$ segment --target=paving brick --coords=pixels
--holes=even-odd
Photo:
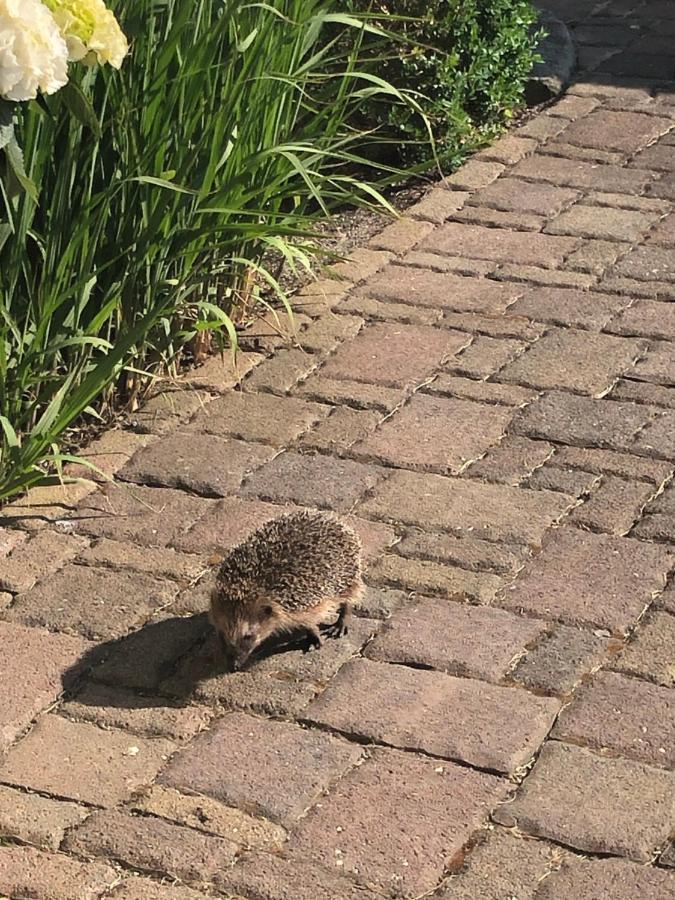
[[[241,542],[250,534],[266,522],[289,511],[286,507],[255,500],[246,500],[236,497],[225,498],[210,506],[207,512],[190,528],[177,536],[172,543],[180,551],[194,555],[199,554],[201,558],[215,554],[221,556]]]
[[[129,418],[128,426],[133,431],[112,433],[125,436],[134,441],[133,452],[127,452],[131,447],[122,446],[121,453],[104,453],[101,461],[115,466],[111,474],[115,474],[127,463],[134,453],[153,442],[158,437],[177,429],[211,401],[213,395],[185,388],[164,390],[152,397]],[[91,460],[98,466],[99,460],[95,458]],[[89,476],[96,478],[95,472]]]
[[[675,843],[671,841],[659,858],[659,863],[664,866],[675,867]]]
[[[412,594],[408,591],[404,591],[378,588],[367,584],[364,593],[354,606],[354,611],[357,615],[369,617],[376,619],[386,619],[397,609],[405,604]]]
[[[562,117],[574,120],[587,116],[591,112],[599,105],[600,101],[594,97],[581,97],[570,94],[566,94],[563,98],[557,101],[547,112],[549,116],[556,117]]]
[[[95,537],[105,537],[121,542],[127,541],[149,547],[161,547],[166,545],[172,536],[187,530],[193,522],[211,508],[213,501],[202,499],[180,491],[140,486],[133,487],[112,485],[106,485],[101,491],[91,495],[64,521],[75,531]]]
[[[374,409],[389,413],[402,401],[405,396],[403,390],[387,388],[383,386],[366,384],[354,381],[329,379],[317,374],[298,386],[295,393],[328,403],[335,404],[344,403],[358,409]]]
[[[192,388],[216,393],[228,391],[237,386],[244,377],[264,360],[264,355],[248,352],[238,352],[234,358],[232,354],[215,355],[210,357],[197,367],[186,374],[183,380]]]
[[[395,613],[367,649],[366,654],[371,659],[433,668],[458,676],[496,681],[504,677],[527,646],[544,633],[544,623],[518,617],[502,611],[458,603],[450,603],[445,599],[421,598],[413,604]]]
[[[604,758],[584,749],[554,741],[545,743],[537,762],[513,801],[493,813],[493,817],[502,824],[517,825],[518,829],[538,837],[548,838],[585,852],[622,855],[644,862],[650,860],[656,848],[666,841],[670,825],[669,819],[675,797],[675,778],[672,774],[629,760]]]
[[[566,134],[562,133],[558,139],[548,142],[538,150],[542,154],[547,154],[572,160],[578,160],[617,165],[621,165],[625,160],[627,154],[616,151],[583,147],[565,142]]]
[[[645,281],[632,278],[615,276],[611,269],[603,278],[599,286],[600,290],[627,296],[631,298],[639,298],[669,300],[675,298],[675,284],[664,281]]]
[[[590,632],[564,626],[557,626],[550,635],[530,650],[514,671],[513,678],[532,690],[549,694],[566,695],[570,693],[587,673],[599,666],[606,658],[609,648],[609,640]]]
[[[503,900],[510,897],[519,900],[534,900],[542,880],[558,863],[563,854],[560,849],[547,843],[511,835],[503,829],[489,831],[487,838],[470,852],[463,871],[448,879],[438,896],[439,900]]]
[[[612,476],[605,476],[590,498],[572,512],[570,518],[574,522],[595,531],[620,535],[628,533],[635,522],[640,516],[643,508],[654,493],[654,486],[644,482],[632,482]]]
[[[635,242],[639,241],[658,217],[640,212],[605,207],[576,205],[547,224],[545,233],[560,235],[570,235],[593,239]]]
[[[26,532],[0,526],[0,558],[4,559],[15,549],[27,540],[29,536]]]
[[[345,279],[355,284],[373,275],[392,260],[392,254],[386,251],[377,251],[364,248],[357,248],[349,252],[349,256],[344,260],[330,267],[330,271],[340,278]]]
[[[54,800],[38,795],[0,786],[0,835],[4,838],[13,838],[31,845],[53,850],[57,850],[65,834],[66,830],[84,819],[88,812],[86,808],[67,802]]]
[[[536,140],[544,141],[557,136],[566,128],[569,122],[564,119],[555,117],[547,114],[541,114],[529,120],[522,126],[516,130],[517,134],[535,138]]]
[[[3,611],[9,607],[13,601],[13,596],[11,593],[2,591],[0,594],[0,611]]]
[[[89,724],[75,723],[53,714],[47,714],[40,719],[33,731],[6,755],[0,767],[0,778],[7,783],[96,805],[113,805],[124,799],[139,785],[152,780],[176,745],[166,740],[142,738],[120,732],[106,731]]]
[[[332,352],[341,342],[354,336],[364,324],[364,320],[360,316],[325,314],[308,326],[299,336],[299,342],[305,350],[315,353],[325,353]],[[345,304],[340,307],[342,313]]]
[[[670,474],[672,468],[666,463],[627,454],[595,449],[581,449],[573,447],[559,447],[552,461],[553,465],[567,466],[599,474],[605,473],[629,479],[635,479],[647,481],[660,486]]]
[[[294,309],[302,312],[311,317],[322,316],[332,309],[340,305],[349,294],[353,288],[351,281],[332,277],[326,277],[311,281],[302,286],[293,296],[292,304]],[[276,372],[280,375],[283,370],[289,375],[292,368],[290,360],[294,359],[301,364],[301,354],[295,354]],[[376,251],[367,251],[382,256],[391,257],[392,254]],[[305,353],[305,365],[312,367],[312,361]],[[269,362],[274,362],[274,356]]]
[[[396,545],[396,552],[405,557],[425,559],[436,562],[460,566],[465,569],[478,571],[491,570],[501,574],[515,571],[521,567],[525,551],[521,548],[481,540],[467,535],[461,538],[439,532],[431,533],[412,531],[404,535],[400,543]]]
[[[489,449],[484,457],[471,464],[464,472],[469,477],[481,478],[489,482],[498,483],[516,486],[547,460],[553,452],[553,446],[546,443],[508,435],[496,447]]]
[[[352,461],[323,456],[301,455],[290,450],[278,456],[249,479],[243,490],[244,497],[258,496],[262,499],[277,502],[292,502],[297,504],[338,510],[343,512],[349,511],[362,496],[377,483],[384,473],[376,467]]]
[[[221,398],[214,401],[193,418],[190,428],[209,434],[223,436],[227,435],[247,441],[257,441],[278,446],[288,444],[326,415],[327,411],[324,407],[295,398],[283,397],[260,393],[231,392]],[[195,434],[192,439],[198,442],[202,438]]]
[[[440,308],[413,306],[406,303],[383,301],[370,297],[358,295],[349,299],[343,306],[340,311],[355,312],[365,317],[370,321],[381,322],[396,322],[404,324],[429,326],[437,323],[442,320],[443,314]]]
[[[632,381],[628,379],[620,379],[614,386],[611,392],[612,399],[624,400],[671,408],[675,408],[675,389],[668,387],[646,382]]]
[[[101,684],[87,684],[74,698],[62,705],[60,712],[72,720],[100,725],[104,728],[114,728],[144,735],[163,737],[178,741],[188,740],[205,727],[210,719],[210,711],[201,707],[172,705],[164,698],[143,696]]]
[[[89,639],[121,637],[133,625],[150,616],[153,611],[171,602],[177,591],[176,584],[142,573],[115,572],[71,564],[29,592],[17,595],[14,604],[6,614],[8,620],[31,626],[43,626],[52,630],[80,634]]]
[[[675,384],[675,343],[668,341],[652,342],[645,357],[637,363],[630,376],[634,379],[671,385]]]
[[[652,173],[609,165],[598,165],[588,162],[543,155],[536,155],[518,163],[511,172],[515,177],[540,182],[574,188],[633,194],[642,193],[653,177]]]
[[[496,262],[472,259],[465,257],[448,257],[418,250],[414,250],[404,256],[400,261],[401,265],[411,266],[443,273],[451,273],[468,277],[480,277],[489,275],[496,267]]]
[[[553,288],[537,288],[529,290],[509,308],[509,315],[522,315],[538,321],[561,325],[598,330],[604,327],[614,315],[625,307],[629,301],[616,295],[602,294],[596,292]]]
[[[619,859],[582,859],[576,858],[566,860],[560,869],[543,882],[537,894],[537,900],[556,900],[561,897],[592,898],[596,900],[612,900],[619,897],[639,897],[645,900],[660,900],[675,891],[675,875],[666,871]]]
[[[505,794],[506,784],[492,776],[421,757],[390,751],[375,751],[371,758],[340,781],[325,802],[315,808],[299,826],[291,844],[291,853],[310,857],[314,863],[358,879],[391,896],[414,897],[433,889],[442,877],[447,860],[453,857],[481,825],[490,807]]]
[[[283,395],[294,387],[301,379],[305,378],[320,365],[322,359],[319,355],[307,353],[303,350],[297,349],[279,351],[272,357],[256,368],[252,373],[242,384],[242,390],[247,391],[268,391],[277,395]]]
[[[547,464],[535,470],[527,480],[527,486],[536,490],[548,490],[559,491],[575,497],[580,497],[590,492],[599,482],[599,477],[590,473],[573,469],[557,468],[553,465]]]
[[[675,241],[675,217],[672,213],[664,219],[652,230],[647,239],[647,244],[655,244],[666,247],[671,247]]]
[[[565,389],[598,395],[607,390],[617,376],[629,369],[634,361],[643,351],[644,343],[637,340],[571,329],[553,329],[530,347],[528,351],[506,366],[499,374],[499,379],[541,389]]]
[[[573,625],[585,625],[624,634],[631,628],[653,596],[665,586],[665,577],[670,565],[670,556],[665,548],[627,538],[596,534],[563,526],[553,534],[541,553],[530,562],[515,583],[505,589],[501,604],[514,611],[521,611]]]
[[[425,392],[458,397],[463,399],[508,406],[522,406],[529,402],[537,396],[535,391],[517,386],[504,385],[496,383],[479,382],[461,377],[440,373],[431,384],[425,386]]]
[[[347,879],[300,859],[287,859],[277,856],[256,853],[247,855],[227,873],[224,885],[229,891],[236,891],[258,900],[339,900],[375,900],[376,895]]]
[[[98,472],[83,464],[69,464],[63,469],[69,477],[90,479],[96,482],[103,482],[113,477],[126,462],[133,456],[136,451],[150,443],[153,438],[144,434],[136,434],[131,431],[116,429],[104,433],[86,446],[79,454],[86,460],[95,466]],[[192,396],[197,397],[195,392]]]
[[[417,394],[404,406],[383,423],[381,427],[353,449],[367,458],[382,459],[397,465],[416,467],[424,470],[459,471],[468,460],[474,459],[499,440],[508,426],[513,415],[512,410],[506,407],[478,404],[473,401]]]
[[[28,846],[2,846],[0,850],[0,892],[10,898],[37,898],[41,900],[92,900],[99,897],[118,880],[118,872],[106,863],[81,862],[62,854],[51,854]]]
[[[353,341],[343,344],[321,369],[322,375],[331,378],[361,381],[385,386],[402,388],[420,383],[448,358],[468,343],[469,339],[465,334],[421,326],[411,326],[387,324],[375,324],[361,331]]]
[[[0,621],[0,669],[2,673],[3,689],[0,695],[0,751],[7,749],[11,744],[41,711],[57,700],[64,687],[63,680],[69,687],[77,672],[77,664],[88,645],[83,639],[61,635],[54,635],[40,629],[24,627]],[[67,672],[71,673],[70,678],[66,677]]]
[[[675,309],[671,304],[647,300],[638,300],[630,307],[622,311],[620,315],[606,326],[606,330],[619,334],[628,335],[636,335],[671,340],[675,340]]]
[[[399,265],[388,267],[366,284],[362,290],[364,296],[386,301],[400,302],[419,306],[496,314],[504,312],[509,303],[518,296],[521,290],[512,286],[500,284],[483,278],[468,278],[457,275]],[[448,225],[451,228],[461,226]]]
[[[175,790],[157,785],[153,785],[133,801],[133,809],[173,821],[177,824],[218,835],[248,848],[262,849],[271,852],[280,850],[287,837],[286,831],[280,826],[264,819],[254,818],[238,809],[226,806],[206,796],[182,794]]]
[[[17,546],[3,562],[0,578],[0,588],[15,593],[30,590],[36,583],[49,575],[53,575],[88,545],[86,539],[49,530],[43,530],[27,541]]]
[[[450,221],[500,228],[511,229],[515,231],[528,231],[539,232],[545,224],[545,218],[522,212],[510,212],[474,206],[468,206],[450,216]]]
[[[119,861],[139,870],[170,875],[190,883],[216,882],[234,861],[237,845],[223,838],[174,825],[159,818],[133,816],[121,810],[96,811],[80,826],[69,833],[65,843],[65,850],[86,856],[100,856]]]
[[[480,335],[475,337],[471,345],[461,352],[456,359],[451,361],[448,365],[449,370],[458,374],[480,379],[486,378],[495,373],[517,356],[527,346],[524,342],[516,340],[498,340]]]
[[[76,561],[81,564],[115,569],[129,569],[133,571],[142,572],[181,581],[189,581],[199,575],[204,567],[204,561],[197,555],[179,553],[170,548],[148,548],[102,538],[79,554]]]
[[[374,490],[372,497],[362,504],[360,512],[382,519],[390,519],[408,524],[463,533],[469,532],[470,536],[517,543],[527,543],[540,539],[545,530],[568,509],[571,499],[552,493],[526,491],[502,485],[489,485],[467,480],[399,471],[395,471],[388,479]]]
[[[672,649],[675,644],[675,617],[665,612],[656,612],[646,620],[640,623],[627,646],[613,664],[613,668],[625,673],[647,679],[657,684],[672,687],[675,683],[675,668]]]
[[[668,172],[675,170],[675,163],[673,159],[672,147],[662,143],[657,143],[646,148],[633,157],[630,163],[631,167]]]
[[[544,287],[575,288],[584,289],[595,285],[596,279],[593,275],[580,272],[548,269],[535,266],[525,266],[517,264],[502,263],[491,276],[498,280],[512,282],[525,283],[530,286],[537,285]],[[571,259],[574,254],[570,254]]]
[[[469,226],[459,223],[450,223],[439,227],[423,241],[420,247],[421,251],[427,251],[454,256],[465,256],[511,263],[540,266],[544,268],[554,268],[564,260],[565,256],[574,250],[579,242],[575,238],[523,233],[477,226]]]
[[[502,315],[485,315],[465,312],[463,313],[445,312],[442,321],[444,327],[501,338],[514,338],[529,341],[538,337],[545,331],[543,326],[533,322],[522,316]]]
[[[220,720],[207,732],[197,737],[186,750],[177,754],[160,776],[160,783],[175,789],[201,793],[242,809],[250,814],[264,815],[282,824],[297,819],[307,807],[313,804],[333,781],[358,762],[362,754],[360,748],[319,732],[306,730],[292,724],[258,719],[242,713],[233,713]],[[253,757],[257,761],[254,768],[250,764]]]
[[[672,124],[669,119],[635,113],[595,110],[591,114],[579,121],[572,124],[565,132],[565,140],[571,143],[593,148],[623,152],[632,154],[652,143],[659,136],[670,129]]]
[[[186,887],[173,885],[162,882],[161,884],[146,878],[132,876],[125,879],[110,895],[115,900],[195,900],[206,895],[192,890]]]
[[[651,456],[661,457],[670,461],[675,460],[675,414],[671,409],[664,410],[660,418],[648,426],[636,436],[633,446],[639,452],[645,452]]]
[[[119,473],[121,479],[144,484],[181,488],[208,496],[225,496],[236,491],[244,478],[274,456],[275,450],[267,446],[234,440],[226,440],[219,436],[183,431],[166,436],[156,443],[140,451]]]
[[[647,541],[675,542],[675,521],[672,514],[647,514],[634,526],[631,535]]]
[[[507,211],[528,213],[549,217],[555,215],[578,198],[580,194],[576,191],[545,184],[535,184],[513,178],[503,177],[480,191],[472,197],[471,203]]]
[[[571,704],[563,709],[552,732],[557,739],[587,746],[599,750],[607,749],[623,757],[632,758],[652,765],[672,768],[675,757],[675,698],[671,690],[611,672],[599,672],[577,691]]]
[[[472,191],[484,187],[497,179],[505,170],[505,166],[498,162],[493,162],[471,159],[445,180],[446,184],[453,189]]]
[[[590,191],[584,199],[584,204],[620,209],[640,211],[653,215],[658,218],[669,212],[670,206],[666,201],[641,196],[601,191]]]
[[[2,521],[6,524],[32,533],[50,526],[68,529],[63,523],[72,513],[75,506],[84,498],[97,489],[96,482],[89,480],[79,480],[74,482],[55,485],[47,485],[31,488],[24,494],[2,508]]]
[[[374,430],[382,418],[382,414],[376,411],[364,410],[356,410],[349,407],[336,407],[327,418],[300,439],[300,444],[304,447],[325,451],[343,452],[359,441],[363,439]]]
[[[660,280],[670,282],[675,281],[675,263],[673,259],[672,248],[663,247],[652,245],[643,245],[634,249],[617,264],[613,271],[619,275],[638,280],[655,281]]]
[[[536,147],[538,142],[530,138],[517,137],[511,134],[506,134],[487,148],[481,151],[479,155],[481,159],[492,160],[508,165],[512,165],[533,151]]]
[[[356,658],[344,666],[322,695],[310,705],[304,716],[310,720],[340,731],[407,750],[420,750],[443,758],[462,761],[481,768],[509,773],[527,762],[548,733],[559,707],[558,700],[533,696],[523,691],[430,671],[414,669]]]
[[[616,401],[579,396],[559,391],[550,391],[537,399],[517,414],[511,428],[517,433],[540,439],[589,448],[611,448],[626,449],[630,444],[632,437],[661,411],[657,408]]]
[[[437,224],[441,224],[454,212],[461,208],[470,195],[469,193],[460,191],[449,191],[441,187],[435,187],[424,196],[422,200],[407,209],[407,215],[415,219],[422,219]]]
[[[369,580],[378,584],[410,591],[439,594],[446,598],[461,599],[467,597],[479,602],[490,602],[503,583],[501,579],[494,575],[485,573],[468,571],[445,564],[441,565],[429,561],[409,559],[394,555],[385,555],[368,568],[367,573]]]
[[[433,225],[429,222],[418,221],[410,218],[401,218],[393,224],[389,225],[369,241],[368,247],[377,250],[386,250],[398,255],[405,253],[421,241],[424,235],[433,229]]]

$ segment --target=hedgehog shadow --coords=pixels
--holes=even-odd
[[[151,622],[124,636],[95,644],[64,672],[61,679],[64,698],[85,705],[135,709],[143,708],[184,706],[193,701],[199,683],[229,674],[225,661],[217,651],[216,640],[206,612],[186,617],[175,616]],[[307,637],[282,635],[269,639],[260,646],[250,661],[250,666],[269,657],[295,650],[308,650]]]

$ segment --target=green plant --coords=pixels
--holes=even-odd
[[[362,174],[368,166],[361,152],[368,139],[351,125],[360,106],[383,94],[390,105],[404,102],[403,93],[358,66],[363,37],[376,31],[364,21],[334,11],[334,0],[270,0],[258,3],[239,0],[138,0],[117,10],[132,49],[120,72],[83,68],[61,92],[24,106],[13,126],[24,155],[26,179],[20,184],[0,151],[0,502],[42,480],[61,462],[58,439],[83,413],[100,415],[108,402],[130,401],[144,388],[147,372],[174,366],[184,346],[213,331],[232,347],[236,346],[234,315],[261,299],[261,284],[284,296],[265,262],[271,252],[292,266],[309,266],[314,253],[313,222],[344,203],[385,204],[383,198]]]
[[[453,167],[472,149],[495,134],[522,104],[525,80],[535,61],[539,35],[532,29],[538,15],[527,0],[428,0],[350,0],[353,9],[370,10],[400,41],[392,44],[389,53],[382,53],[380,44],[374,56],[374,70],[393,85],[404,86],[417,95],[431,124],[438,158],[447,166]],[[404,163],[429,163],[431,156],[425,126],[403,107],[387,107],[374,98],[371,114],[378,123],[386,125],[395,138]]]

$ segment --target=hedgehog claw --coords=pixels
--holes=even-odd
[[[323,641],[321,636],[318,630],[307,630],[307,644],[305,652],[309,652],[320,649],[322,647]]]

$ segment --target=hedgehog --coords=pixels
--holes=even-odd
[[[337,638],[347,634],[350,607],[362,592],[360,540],[353,530],[331,514],[303,511],[282,516],[266,523],[230,552],[220,565],[211,597],[210,620],[217,634],[221,653],[232,672],[240,670],[263,641],[275,635],[304,633],[308,640],[307,650],[322,647],[324,635]],[[323,636],[320,628],[327,625]]]

